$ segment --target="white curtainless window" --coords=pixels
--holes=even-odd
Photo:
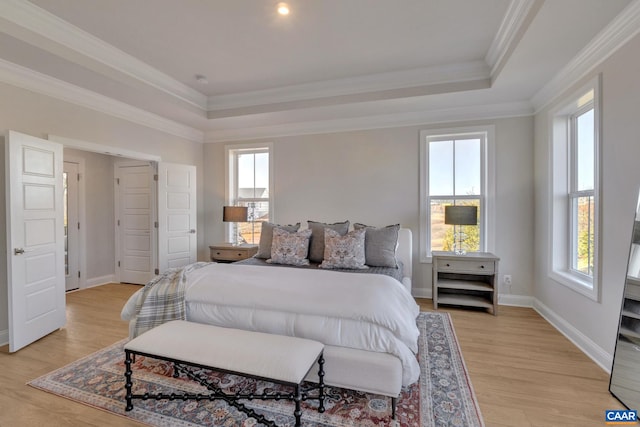
[[[431,252],[435,250],[452,251],[457,243],[456,237],[463,236],[462,249],[469,251],[486,251],[488,246],[488,236],[489,220],[491,209],[489,196],[493,187],[493,169],[489,164],[493,133],[492,127],[428,131],[420,132],[421,171],[421,261],[430,262]],[[473,206],[477,208],[477,225],[461,225],[456,229],[444,219],[446,206]]]
[[[227,237],[237,232],[239,241],[254,244],[259,244],[262,222],[269,222],[272,217],[272,145],[268,144],[235,145],[226,147],[227,159],[227,204],[233,206],[246,206],[248,210],[248,221],[235,224],[227,224]]]
[[[552,165],[552,189],[550,202],[552,209],[550,261],[550,276],[555,280],[595,300],[599,298],[598,287],[598,254],[600,206],[599,197],[599,156],[600,152],[599,135],[599,79],[595,79],[550,112]]]

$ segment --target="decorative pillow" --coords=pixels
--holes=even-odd
[[[322,262],[324,257],[325,237],[325,228],[335,230],[339,235],[343,236],[347,234],[349,227],[349,221],[331,224],[322,223],[313,221],[308,221],[308,228],[312,230],[309,251],[309,259],[311,262],[318,263]]]
[[[350,269],[364,269],[368,268],[365,264],[365,229],[354,230],[342,236],[337,232],[327,227],[324,231],[325,248],[324,251],[324,259],[318,268],[335,269],[333,268]]]
[[[278,228],[283,229],[290,232],[297,232],[300,226],[300,222],[294,225],[281,225],[268,222],[262,222],[260,239],[258,251],[254,257],[256,258],[267,259],[271,257],[272,242],[273,234],[273,229]]]
[[[268,263],[292,265],[301,266],[310,264],[307,258],[311,231],[308,229],[297,232],[292,232],[279,228],[273,228],[273,241],[271,251],[271,258],[267,260]]]
[[[363,225],[365,224],[355,223],[353,229],[362,229],[366,230],[365,239],[365,251],[366,265],[380,267],[386,267],[397,268],[396,251],[400,226],[399,224],[391,225],[379,228]]]

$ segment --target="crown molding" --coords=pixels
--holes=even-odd
[[[464,121],[470,121],[529,116],[533,114],[533,109],[529,101],[521,102],[504,103],[457,107],[444,109],[370,116],[319,121],[314,121],[248,128],[228,129],[216,131],[208,131],[205,135],[205,143],[212,143],[253,140],[257,139],[303,135],[402,127]]]
[[[209,97],[208,111],[212,112],[289,102],[304,101],[326,98],[362,94],[415,87],[421,87],[452,83],[466,83],[472,81],[485,80],[489,79],[489,69],[483,60],[442,66],[422,68],[394,72],[380,73],[348,78],[336,79],[297,85],[293,85],[263,90],[213,96]]]
[[[531,101],[537,113],[550,104],[568,88],[579,81],[590,73],[614,53],[640,32],[640,0],[634,0],[621,12],[551,80],[540,90],[534,95]]]
[[[72,54],[65,57],[83,65],[89,59],[98,63],[103,67],[111,69],[142,82],[196,107],[204,111],[207,105],[207,96],[185,85],[134,57],[27,1],[21,0],[1,0],[0,5],[0,17],[15,25],[3,25],[0,30],[33,45],[32,33],[55,43]],[[39,42],[36,46],[57,55],[55,47]]]
[[[490,47],[485,57],[485,61],[491,69],[490,74],[492,79],[494,80],[508,60],[511,54],[519,42],[521,38],[544,2],[544,0],[512,0]]]
[[[203,142],[204,136],[203,132],[141,109],[54,78],[10,62],[0,59],[0,82],[5,83],[58,99],[100,112],[169,134],[195,142]]]

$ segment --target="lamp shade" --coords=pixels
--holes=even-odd
[[[477,225],[477,206],[462,206],[447,205],[445,208],[445,224],[458,225]]]
[[[246,222],[248,218],[248,208],[241,206],[223,206],[223,222]]]

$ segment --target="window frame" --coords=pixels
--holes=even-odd
[[[600,257],[601,253],[601,171],[601,76],[598,75],[565,98],[557,107],[549,111],[549,162],[550,166],[549,215],[549,248],[548,277],[586,297],[599,302],[601,297]],[[593,276],[589,275],[574,269],[574,260],[577,255],[574,232],[576,225],[573,212],[573,203],[578,197],[593,195],[594,201]],[[594,112],[594,190],[577,191],[576,133],[575,128],[575,119],[592,108]],[[593,99],[585,102],[580,101],[593,90]]]
[[[269,221],[274,222],[274,178],[273,143],[250,143],[246,144],[225,145],[225,205],[236,205],[238,201],[238,190],[237,186],[238,180],[238,154],[259,153],[265,152],[269,154],[269,189],[268,187],[269,196],[267,200],[269,204]],[[232,237],[234,224],[230,223],[223,223],[224,227],[225,241],[229,241]],[[252,198],[250,199],[243,199],[243,201],[248,201],[253,200],[262,202],[265,198]],[[255,223],[256,221],[249,221]]]
[[[479,227],[481,251],[491,251],[495,243],[495,154],[494,144],[495,125],[442,129],[421,130],[419,134],[420,154],[420,263],[432,263],[431,248],[431,200],[449,200],[480,199],[480,218]],[[448,196],[430,196],[429,191],[429,142],[456,139],[470,139],[478,136],[481,140],[481,163],[480,167],[481,179],[481,189],[479,195],[468,196],[464,195],[452,197]]]

